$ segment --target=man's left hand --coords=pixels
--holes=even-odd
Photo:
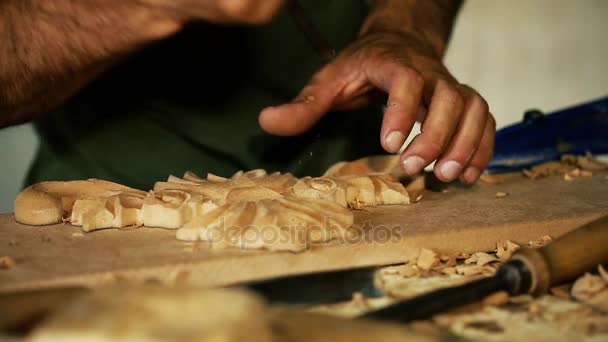
[[[392,153],[399,151],[417,119],[422,122],[421,132],[404,151],[401,158],[405,171],[412,175],[420,172],[428,165],[436,160],[434,171],[439,179],[446,182],[452,181],[460,177],[461,181],[472,183],[476,181],[491,159],[494,144],[495,122],[487,103],[475,90],[457,81],[445,67],[435,49],[427,42],[407,33],[385,33],[366,34],[338,55],[335,60],[325,66],[313,76],[310,82],[293,102],[276,107],[270,107],[263,110],[259,118],[260,126],[268,132],[277,135],[296,135],[307,131],[327,113],[333,110],[346,110],[364,107],[388,94],[388,99],[382,125],[380,141],[385,150]]]

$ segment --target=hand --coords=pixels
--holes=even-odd
[[[262,24],[271,20],[283,6],[285,0],[183,0],[139,0],[145,4],[164,9],[169,11],[181,20],[201,19],[213,22],[226,23],[257,24]]]
[[[267,132],[278,135],[298,135],[311,128],[323,115],[332,110],[344,110],[360,108],[369,104],[376,99],[379,92],[389,94],[381,131],[381,143],[386,151],[393,153],[400,149],[417,119],[422,121],[422,133],[404,150],[401,161],[406,172],[412,175],[421,172],[425,167],[437,159],[434,171],[438,178],[446,183],[460,177],[461,181],[471,183],[476,181],[491,159],[494,144],[495,122],[484,99],[473,89],[457,81],[448,71],[431,45],[412,35],[397,33],[374,33],[362,37],[314,75],[309,83],[292,103],[264,109],[259,118],[260,125]]]

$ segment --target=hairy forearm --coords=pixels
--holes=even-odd
[[[0,85],[0,127],[27,121],[61,103],[100,73],[129,53],[155,40],[163,38],[178,30],[177,24],[149,7],[141,5],[134,1],[114,0],[2,0],[0,4]]]
[[[361,30],[361,35],[380,32],[398,32],[414,35],[426,40],[431,44],[440,57],[444,55],[457,14],[464,0],[374,0],[372,10]]]

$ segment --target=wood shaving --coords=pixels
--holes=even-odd
[[[528,318],[531,319],[536,319],[540,317],[541,315],[542,309],[540,305],[535,301],[531,301],[528,307]]]
[[[456,259],[467,259],[471,257],[471,254],[466,252],[463,252],[459,253],[456,257]]]
[[[546,235],[545,235],[543,236],[542,236],[538,239],[534,241],[529,241],[529,243],[528,245],[533,248],[537,248],[542,247],[548,244],[552,241],[552,238],[550,236]]]
[[[361,308],[367,308],[369,305],[367,300],[365,296],[360,292],[354,292],[352,295],[352,297],[351,302],[355,305]]]
[[[498,261],[498,259],[493,255],[491,255],[487,253],[481,252],[477,252],[479,253],[475,253],[470,257],[463,262],[466,264],[475,264],[479,266],[483,266],[492,262]]]
[[[496,270],[493,268],[489,266],[470,265],[462,264],[464,265],[459,265],[455,267],[456,271],[456,273],[462,275],[467,276],[482,275],[489,275],[494,274]]]
[[[456,269],[457,268],[453,267],[448,266],[441,269],[441,273],[448,275],[453,275],[457,274]]]
[[[508,303],[509,301],[509,295],[508,293],[504,291],[500,291],[484,298],[482,302],[485,305],[500,306]]]
[[[423,176],[418,176],[405,187],[411,198],[415,198],[414,203],[418,203],[422,198],[423,195],[426,190],[425,183],[425,177]]]
[[[498,241],[497,243],[496,256],[498,257],[499,261],[504,262],[508,261],[512,256],[520,247],[520,246],[508,240],[505,241]]]
[[[568,172],[573,168],[571,166],[564,164],[560,162],[549,162],[534,167],[529,170],[524,170],[523,173],[525,176],[533,180],[549,176],[553,174],[562,174]]]
[[[0,269],[10,269],[14,267],[15,266],[15,262],[14,259],[8,256],[2,256],[4,257],[0,257]]]
[[[85,237],[83,236],[85,235],[81,232],[74,232],[76,233],[72,233],[71,236],[75,238]]]
[[[567,286],[556,286],[558,287],[553,287],[550,289],[550,293],[555,296],[559,298],[566,299],[570,299],[571,297],[569,292],[567,288]]]
[[[598,268],[598,273],[603,280],[607,283],[608,283],[608,271],[606,271],[602,265],[599,265]]]
[[[441,255],[439,258],[441,262],[442,262],[444,266],[449,267],[455,266],[457,263],[457,259],[456,255]]]
[[[477,262],[476,260],[477,265],[482,266],[498,261],[498,259],[493,255],[487,253],[481,252],[477,253],[474,254],[477,256]]]
[[[602,162],[596,159],[591,153],[587,153],[585,156],[581,156],[567,155],[562,156],[561,161],[570,165],[574,165],[581,169],[589,171],[599,171],[608,170],[608,164]]]
[[[571,176],[571,175],[567,173],[565,174],[564,175],[564,180],[568,182],[573,182],[575,178],[576,177]]]
[[[427,271],[433,268],[433,267],[439,263],[439,259],[438,255],[434,251],[427,249],[423,248],[420,252],[419,257],[418,255],[417,266],[421,269]]]
[[[400,266],[398,270],[398,274],[402,277],[407,278],[416,277],[420,276],[421,272],[419,267],[412,265],[407,264],[407,265]]]
[[[504,177],[499,175],[485,173],[480,176],[480,180],[483,182],[490,184],[500,184],[504,183]]]
[[[528,304],[534,301],[534,299],[531,295],[527,294],[523,294],[525,295],[521,295],[512,297],[509,298],[509,302],[515,304],[519,305],[524,304]]]
[[[503,198],[508,196],[508,193],[504,192],[497,192],[495,195],[496,198]]]
[[[602,275],[594,275],[587,273],[578,279],[577,280],[572,287],[571,292],[572,297],[596,309],[605,313],[608,313],[608,282],[604,279],[605,275],[604,269]]]

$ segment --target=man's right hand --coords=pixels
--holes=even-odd
[[[282,7],[286,0],[139,0],[144,3],[159,8],[164,8],[176,15],[176,18],[187,21],[197,19],[220,23],[261,24],[268,22],[275,16]]]

